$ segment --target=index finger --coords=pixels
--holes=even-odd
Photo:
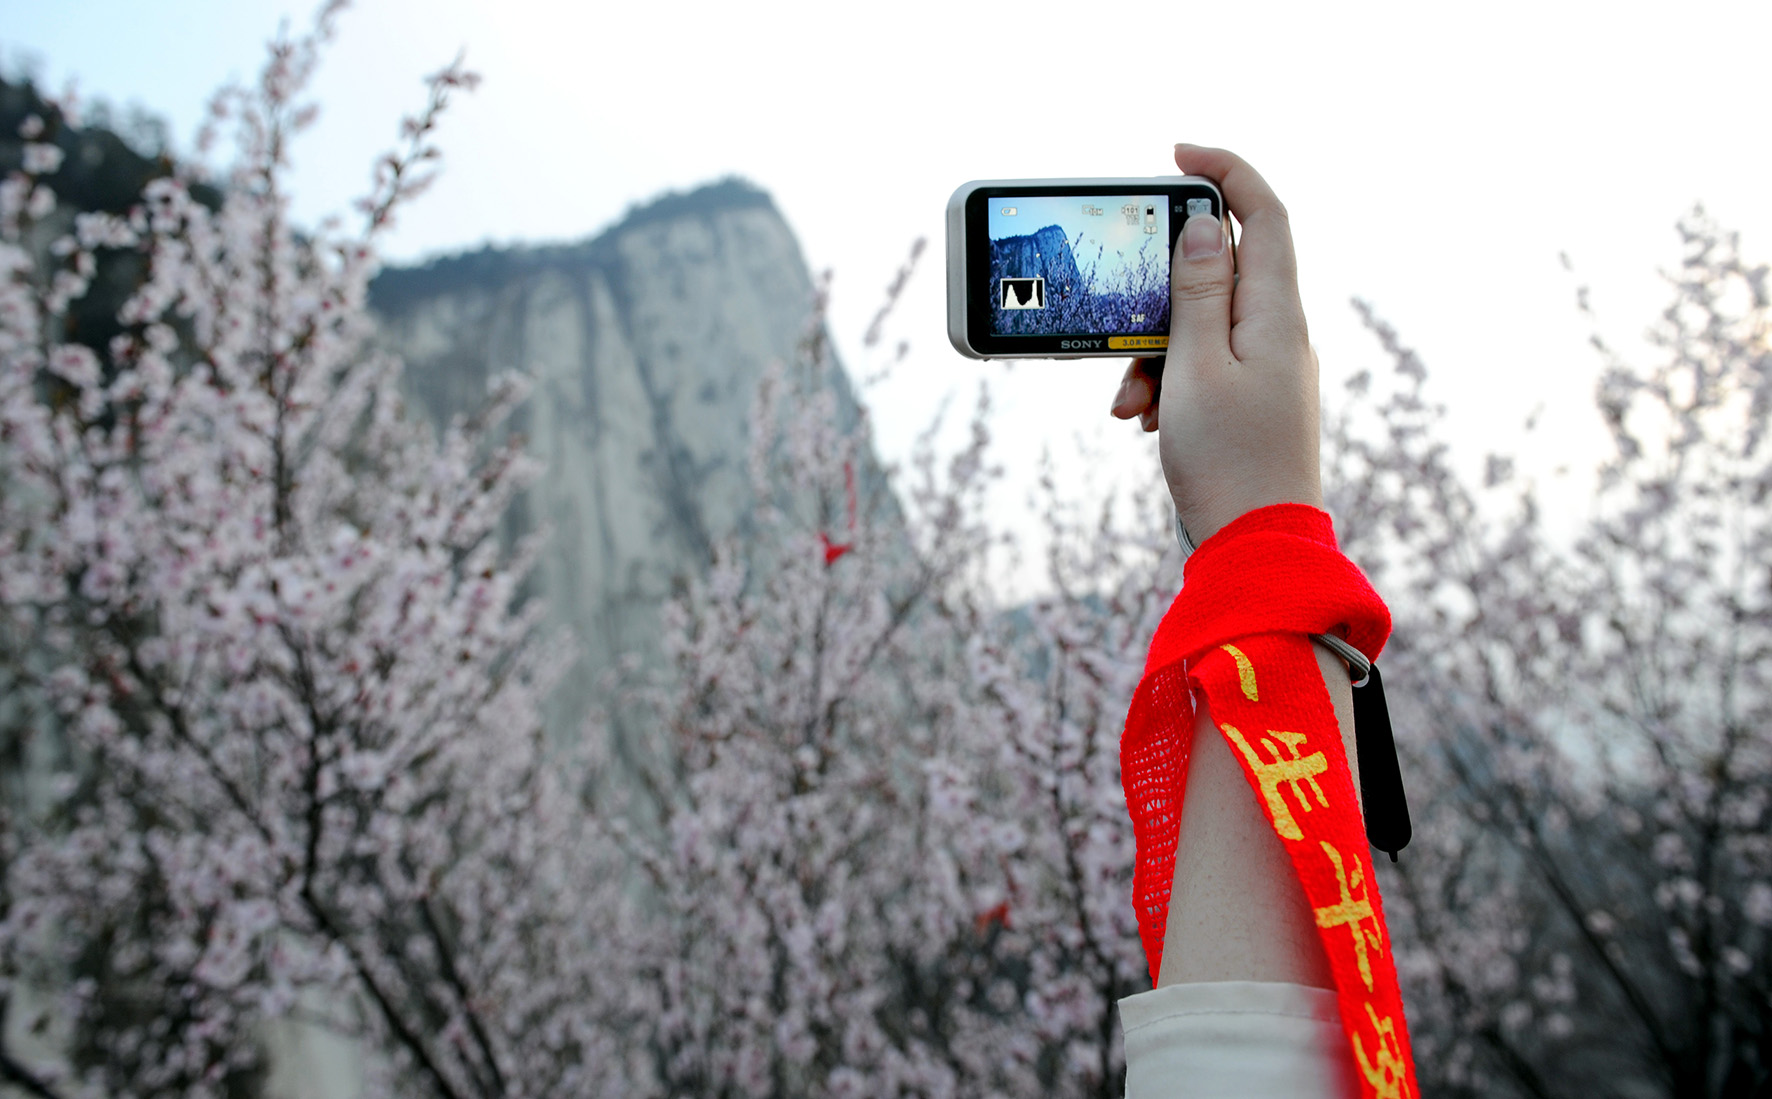
[[[1154,410],[1159,396],[1163,368],[1165,359],[1160,357],[1135,357],[1126,369],[1111,412],[1116,418],[1125,419],[1142,416]]]
[[[1237,255],[1239,276],[1237,296],[1233,306],[1233,324],[1251,309],[1260,313],[1280,306],[1302,317],[1302,307],[1298,299],[1296,259],[1287,211],[1267,181],[1240,156],[1226,150],[1178,143],[1175,148],[1175,162],[1186,173],[1206,176],[1219,183],[1228,207],[1243,227]]]

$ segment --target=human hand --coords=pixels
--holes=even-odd
[[[1199,214],[1187,221],[1172,258],[1172,320],[1167,358],[1135,359],[1127,369],[1111,411],[1118,419],[1138,418],[1145,431],[1158,430],[1161,464],[1178,513],[1197,544],[1243,513],[1275,503],[1292,502],[1321,506],[1318,371],[1298,293],[1295,255],[1286,211],[1268,184],[1242,159],[1224,150],[1177,144],[1174,159],[1183,172],[1214,178],[1243,228],[1235,266],[1222,224]]]

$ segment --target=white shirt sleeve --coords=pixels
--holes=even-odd
[[[1213,982],[1173,985],[1127,997],[1119,1003],[1126,1053],[1126,1099],[1352,1099],[1359,1091],[1333,991],[1292,984],[1257,982]]]

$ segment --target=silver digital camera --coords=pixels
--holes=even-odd
[[[958,352],[973,358],[1072,358],[1162,354],[1167,347],[1170,318],[1170,259],[1186,219],[1201,214],[1224,218],[1223,196],[1212,180],[1195,176],[973,181],[958,187],[948,205],[946,225],[949,338]]]

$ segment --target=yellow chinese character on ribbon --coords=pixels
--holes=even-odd
[[[1317,926],[1323,930],[1346,925],[1351,933],[1359,972],[1368,990],[1373,990],[1373,977],[1367,949],[1383,951],[1383,940],[1366,887],[1366,878],[1357,853],[1353,858],[1354,866],[1350,877],[1341,855],[1330,843],[1320,841],[1320,845],[1332,863],[1341,900],[1334,904],[1314,909]],[[1366,921],[1372,921],[1371,929],[1364,926]]]
[[[1372,1059],[1368,1059],[1362,1039],[1356,1034],[1353,1044],[1360,1071],[1372,1088],[1375,1099],[1408,1099],[1408,1079],[1404,1064],[1401,1043],[1392,1020],[1388,1016],[1381,1020],[1371,1004],[1366,1003],[1365,1010],[1378,1039]]]
[[[1231,656],[1238,671],[1240,687],[1247,701],[1256,702],[1260,700],[1254,667],[1247,655],[1234,645],[1224,644],[1219,647]]]
[[[1269,734],[1285,745],[1291,758],[1285,758],[1272,739],[1263,736],[1261,743],[1273,759],[1265,762],[1234,725],[1224,724],[1220,728],[1242,754],[1256,780],[1278,834],[1289,840],[1302,840],[1303,834],[1279,788],[1282,783],[1290,785],[1294,796],[1305,813],[1312,810],[1301,784],[1309,786],[1319,806],[1328,808],[1328,802],[1315,777],[1328,769],[1326,758],[1321,751],[1302,757],[1299,748],[1307,739],[1304,734],[1270,729]]]

